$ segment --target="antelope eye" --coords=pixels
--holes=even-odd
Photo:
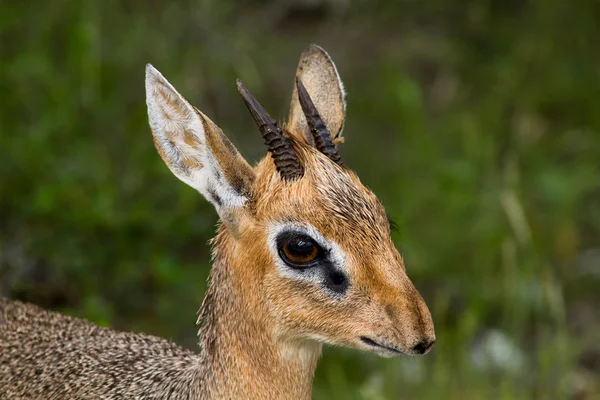
[[[279,253],[282,259],[289,265],[293,267],[306,267],[313,263],[321,254],[321,250],[314,240],[308,236],[303,234],[290,234],[282,238],[279,245]]]

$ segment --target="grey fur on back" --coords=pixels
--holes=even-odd
[[[83,320],[69,317],[32,305],[0,298],[0,400],[33,399],[198,399],[202,396],[200,384],[203,368],[200,356],[169,341],[148,335],[119,332],[98,326]]]

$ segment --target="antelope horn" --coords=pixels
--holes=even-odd
[[[295,180],[303,176],[304,170],[295,151],[292,146],[288,138],[283,135],[282,129],[278,127],[276,122],[243,84],[239,78],[236,82],[238,91],[256,123],[263,137],[276,166],[277,170],[285,180]]]
[[[343,166],[343,163],[337,149],[332,142],[330,135],[314,104],[300,79],[296,76],[296,82],[299,100],[301,106],[307,121],[309,129],[312,135],[317,149],[328,157],[338,165]]]

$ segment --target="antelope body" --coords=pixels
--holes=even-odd
[[[168,341],[147,335],[118,332],[31,305],[0,299],[0,399],[310,399],[313,375],[324,343],[372,351],[386,357],[426,353],[436,340],[429,310],[406,274],[403,262],[390,237],[389,221],[380,202],[341,161],[338,151],[345,114],[344,91],[334,64],[322,48],[312,45],[301,56],[287,124],[282,129],[238,80],[238,88],[268,146],[271,157],[265,157],[252,169],[223,133],[210,119],[187,102],[154,67],[147,65],[146,80],[148,114],[157,150],[174,175],[203,194],[216,208],[221,222],[213,242],[213,265],[210,284],[198,318],[200,352],[196,354]]]

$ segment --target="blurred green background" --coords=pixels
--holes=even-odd
[[[150,61],[191,101],[222,127],[247,159],[256,161],[266,153],[261,139],[234,87],[238,76],[275,116],[286,117],[297,59],[309,42],[322,45],[334,59],[347,89],[348,114],[342,154],[347,163],[382,200],[401,228],[393,237],[406,260],[408,272],[431,308],[439,342],[427,357],[386,360],[356,351],[326,348],[315,377],[314,399],[427,399],[600,398],[600,22],[600,3],[594,1],[529,0],[401,1],[331,0],[64,1],[0,1],[0,295],[25,300],[113,327],[165,336],[193,349],[196,345],[195,322],[210,266],[207,242],[214,232],[217,215],[201,196],[172,176],[154,150],[145,110],[144,65]]]

